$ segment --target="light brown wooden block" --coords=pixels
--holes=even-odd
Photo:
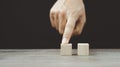
[[[66,56],[72,55],[72,44],[61,44],[60,54]]]
[[[78,43],[77,46],[77,54],[80,55],[89,55],[89,44],[87,43]]]

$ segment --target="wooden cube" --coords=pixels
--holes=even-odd
[[[66,56],[72,55],[72,44],[61,44],[60,54]]]
[[[78,43],[77,48],[77,54],[80,55],[89,55],[89,44],[87,43]]]

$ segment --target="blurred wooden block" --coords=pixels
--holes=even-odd
[[[72,44],[61,44],[60,54],[64,56],[67,56],[72,55]]]
[[[80,55],[89,55],[89,44],[87,43],[78,43],[77,46],[77,54]]]

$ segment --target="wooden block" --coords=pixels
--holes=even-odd
[[[78,43],[77,47],[77,51],[78,55],[89,55],[89,44],[87,43]]]
[[[72,44],[61,44],[60,54],[66,56],[72,55]]]

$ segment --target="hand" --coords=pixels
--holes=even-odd
[[[81,34],[82,31],[86,20],[85,10],[84,5],[82,0],[57,0],[57,1],[51,9],[50,12],[50,18],[52,27],[59,31],[60,34],[63,34],[62,44],[64,43],[68,43],[72,35],[77,35]]]

